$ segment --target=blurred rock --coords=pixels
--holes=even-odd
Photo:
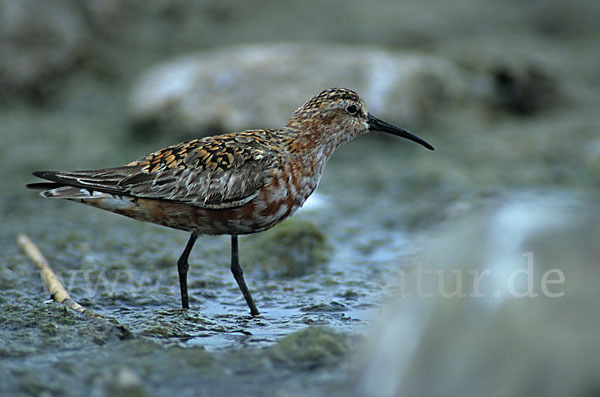
[[[0,0],[0,93],[8,100],[12,95],[23,96],[33,101],[42,102],[59,90],[58,81],[73,69],[80,58],[82,50],[89,37],[84,18],[72,0]]]
[[[292,112],[312,96],[328,87],[345,87],[357,90],[366,100],[371,112],[383,118],[412,124],[432,116],[434,110],[445,103],[455,104],[465,97],[467,88],[465,74],[449,61],[434,56],[394,52],[375,47],[296,44],[265,44],[233,47],[180,57],[151,68],[136,83],[131,96],[131,116],[136,130],[143,131],[154,128],[192,132],[214,133],[252,128],[279,127],[285,124]]]
[[[232,47],[179,57],[153,67],[139,78],[134,87],[131,97],[131,119],[135,130],[142,133],[155,130],[197,135],[256,128],[276,128],[284,125],[291,113],[309,98],[324,89],[331,87],[347,87],[355,90],[365,98],[370,111],[383,118],[406,125],[410,125],[435,120],[443,110],[467,103],[471,106],[490,105],[505,112],[531,114],[551,103],[556,93],[554,81],[548,72],[524,60],[518,60],[510,64],[503,62],[476,64],[469,62],[454,63],[444,58],[423,54],[393,51],[377,47],[305,44],[264,44]]]
[[[546,194],[516,198],[499,207],[477,212],[470,217],[449,221],[426,248],[427,254],[415,261],[415,267],[405,272],[398,289],[399,298],[383,315],[381,326],[373,339],[370,356],[363,368],[355,396],[419,396],[430,395],[493,396],[580,396],[597,394],[600,386],[600,345],[597,340],[600,329],[600,266],[600,220],[598,208],[572,195]]]

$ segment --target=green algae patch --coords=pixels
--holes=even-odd
[[[242,257],[243,267],[250,269],[260,267],[268,278],[274,277],[289,278],[300,277],[315,271],[329,261],[334,249],[328,241],[327,236],[323,233],[310,221],[291,218],[270,230],[256,235],[249,236],[243,239],[241,251],[246,258]]]
[[[298,369],[309,370],[324,367],[329,367],[338,365],[343,358],[351,352],[349,336],[336,332],[329,328],[320,326],[316,326],[299,331],[282,338],[278,343],[267,351],[267,355],[273,362]]]
[[[116,328],[110,324],[91,319],[67,309],[62,305],[53,302],[48,304],[35,302],[30,305],[6,305],[0,309],[0,337],[4,342],[0,348],[0,356],[7,357],[22,357],[47,352],[73,349],[77,349],[83,346],[102,345],[109,342],[118,341],[121,337]]]
[[[348,308],[344,304],[334,301],[327,303],[321,303],[302,307],[300,310],[304,312],[342,312]]]
[[[201,369],[199,368],[207,369],[215,365],[215,362],[212,354],[200,347],[186,348],[175,346],[168,349],[164,355],[163,360],[170,360],[174,369],[180,366],[193,369]]]

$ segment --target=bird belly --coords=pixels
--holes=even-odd
[[[104,193],[91,195],[86,198],[66,198],[69,200],[79,202],[94,207],[119,214],[136,220],[153,223],[172,228],[189,231],[196,231],[201,234],[218,235],[223,234],[238,235],[255,233],[269,229],[289,216],[299,208],[302,203],[296,203],[288,197],[279,195],[267,190],[263,190],[251,201],[239,207],[220,209],[208,209],[185,203],[156,199],[137,198],[129,196],[118,196]]]
[[[132,206],[118,208],[112,207],[110,211],[138,220],[154,223],[172,228],[189,231],[195,231],[200,234],[217,235],[225,234],[238,235],[255,233],[269,229],[293,213],[294,206],[286,202],[274,202],[266,203],[260,199],[260,193],[254,200],[240,207],[221,209],[208,209],[184,203],[152,199],[137,199]],[[101,208],[98,204],[87,203]]]

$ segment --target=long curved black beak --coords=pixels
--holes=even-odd
[[[393,125],[385,121],[379,119],[375,117],[368,113],[369,131],[380,131],[388,133],[405,138],[422,145],[423,146],[430,150],[435,150],[434,147],[423,139],[412,133],[406,130]]]

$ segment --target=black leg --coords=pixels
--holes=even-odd
[[[231,270],[236,281],[245,299],[250,310],[251,316],[256,316],[260,314],[255,305],[251,295],[247,287],[243,277],[243,273],[242,269],[239,264],[238,244],[238,240],[236,235],[232,235],[231,242]]]
[[[183,252],[177,262],[181,294],[182,308],[187,309],[189,308],[188,294],[187,285],[187,274],[189,267],[188,258],[195,242],[198,234],[194,231],[191,235]]]

